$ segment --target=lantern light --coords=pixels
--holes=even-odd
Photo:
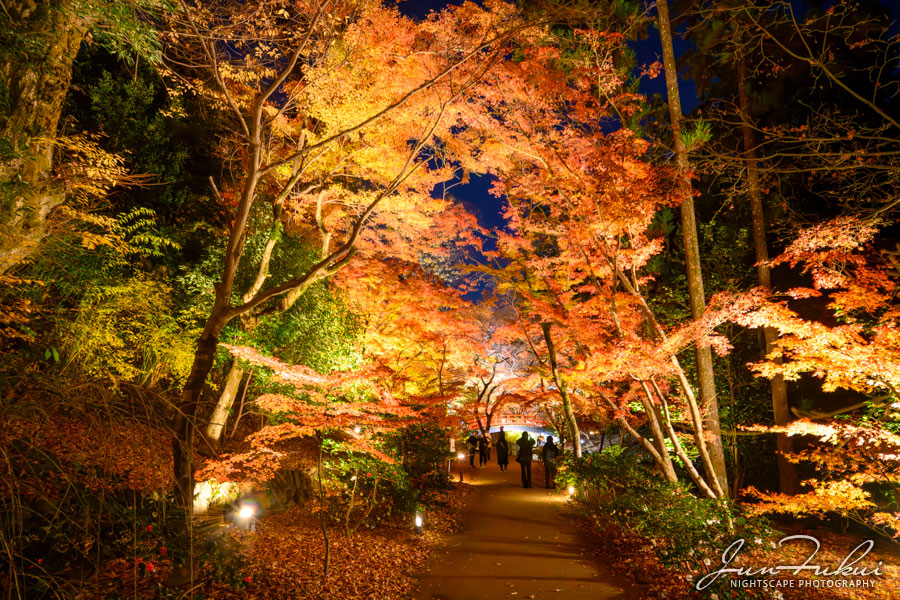
[[[576,489],[573,485],[569,485],[567,489],[567,490],[570,495],[574,495],[576,490]]]

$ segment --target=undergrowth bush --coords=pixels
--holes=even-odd
[[[400,448],[402,461],[409,475],[411,484],[414,488],[422,490],[429,488],[447,489],[452,481],[447,466],[449,461],[454,455],[450,453],[448,433],[445,429],[433,424],[415,424],[407,427],[397,433],[397,442]]]
[[[640,455],[620,446],[612,446],[599,453],[589,453],[577,460],[569,453],[565,457],[557,480],[576,487],[579,504],[592,516],[648,538],[663,566],[704,574],[720,562],[722,550],[736,539],[743,538],[750,544],[765,544],[775,534],[764,519],[748,518],[727,501],[696,497],[687,482],[670,483],[641,462]]]
[[[387,518],[412,512],[415,505],[415,493],[410,489],[408,475],[401,465],[391,464],[374,456],[359,452],[347,451],[331,441],[325,441],[328,458],[324,461],[326,486],[331,490],[329,511],[333,520],[341,524],[347,536],[351,536],[361,526],[373,529]]]

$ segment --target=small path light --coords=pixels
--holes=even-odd
[[[416,513],[414,521],[415,526],[415,530],[417,534],[422,534],[424,525],[424,518],[420,513]]]
[[[250,531],[255,532],[257,519],[258,508],[255,503],[251,501],[240,502],[235,517],[235,521],[237,525]]]
[[[460,462],[459,469],[459,480],[462,484],[463,480],[463,465],[462,461],[464,461],[466,457],[466,454],[462,452],[457,453],[457,458]]]
[[[570,495],[574,495],[576,491],[576,489],[574,485],[569,485],[567,489],[567,490]]]

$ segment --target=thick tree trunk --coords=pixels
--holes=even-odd
[[[766,236],[766,228],[753,131],[750,124],[750,102],[746,86],[746,64],[740,57],[737,62],[739,103],[741,112],[743,141],[746,165],[756,263],[759,285],[767,290],[772,288]],[[786,460],[785,455],[793,452],[793,442],[789,436],[779,432],[777,439],[779,480],[781,493],[792,495],[799,493],[799,482],[795,465]],[[774,419],[776,426],[786,426],[791,419],[788,401],[786,383],[781,375],[774,377],[770,382]],[[763,350],[765,354],[769,353],[777,336],[773,328],[765,327],[763,331]]]
[[[47,219],[50,211],[64,201],[64,190],[52,181],[53,154],[59,118],[70,83],[73,61],[90,25],[74,8],[70,1],[38,0],[14,0],[3,4],[5,13],[0,15],[0,19],[10,19],[13,23],[2,26],[2,30],[15,31],[16,39],[0,39],[0,47],[4,48],[0,61],[0,84],[7,97],[7,108],[0,116],[0,134],[14,155],[0,160],[0,274],[32,254],[46,233]]]
[[[690,178],[687,151],[681,136],[682,115],[668,6],[668,0],[660,0],[657,5],[670,117],[673,135],[676,165],[680,173],[679,190],[682,199],[681,215],[688,286],[692,317],[696,319],[701,317],[706,307],[705,295],[700,264],[699,247],[693,198],[693,190]],[[722,490],[727,494],[728,489],[726,466],[721,436],[711,350],[697,346],[695,350],[700,394],[700,401],[707,444],[715,475]]]
[[[559,372],[556,353],[552,340],[550,323],[542,323],[541,327],[548,347],[548,351],[552,374],[563,404],[564,412],[568,428],[573,440],[573,450],[576,458],[580,458],[582,454],[582,449],[579,429],[565,384]]]

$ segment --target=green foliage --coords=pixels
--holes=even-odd
[[[82,296],[94,286],[119,282],[124,277],[131,277],[140,266],[150,267],[153,261],[158,261],[179,248],[177,243],[158,230],[155,211],[148,208],[135,208],[126,213],[110,216],[63,209],[71,219],[69,232],[50,238],[29,269],[29,277],[45,282],[49,286],[35,291],[44,294],[54,294],[56,300],[77,303]]]
[[[341,444],[333,440],[324,440],[323,445],[329,456],[323,463],[328,487],[339,492],[330,496],[329,512],[333,520],[342,522],[346,533],[350,536],[359,527],[375,528],[387,518],[411,513],[415,507],[416,494],[409,485],[409,476],[401,465],[386,462],[366,453],[349,451]]]
[[[568,454],[559,470],[558,482],[576,486],[578,500],[586,510],[622,528],[637,532],[653,541],[653,547],[665,566],[686,568],[694,572],[706,572],[705,559],[714,559],[722,550],[722,540],[733,540],[741,537],[762,544],[771,536],[772,532],[766,523],[758,519],[750,520],[742,516],[729,503],[694,496],[686,483],[668,483],[640,461],[639,456],[620,446],[612,446],[599,453],[586,454],[579,460]]]
[[[140,185],[114,188],[105,200],[103,208],[106,213],[126,212],[137,206],[151,208],[159,215],[162,229],[172,228],[172,236],[184,245],[192,245],[189,257],[200,254],[200,248],[208,245],[210,225],[223,217],[224,208],[210,201],[211,147],[218,134],[216,117],[192,114],[192,97],[186,96],[148,61],[140,60],[136,65],[125,65],[120,57],[97,45],[83,45],[73,66],[72,83],[62,109],[61,131],[87,131],[105,151],[121,157],[127,171]]]
[[[135,195],[153,198],[155,202],[167,206],[176,206],[185,200],[186,191],[182,185],[175,185],[184,178],[188,151],[178,134],[184,127],[184,119],[180,117],[181,105],[179,97],[163,89],[157,78],[151,79],[153,74],[142,71],[143,77],[126,79],[117,73],[104,70],[87,91],[90,102],[90,114],[78,119],[81,127],[93,126],[107,132],[112,151],[126,151],[132,171],[154,175],[157,184]]]
[[[157,65],[161,60],[160,44],[153,20],[164,12],[171,12],[177,4],[168,0],[132,0],[128,2],[74,0],[67,2],[49,2],[38,8],[24,11],[24,15],[6,10],[0,11],[0,46],[20,60],[42,59],[48,44],[47,37],[60,33],[47,27],[61,11],[62,20],[72,22],[79,19],[90,30],[97,42],[121,59],[133,65],[139,58]],[[17,29],[15,17],[30,18],[32,27],[28,30]]]
[[[377,445],[384,454],[401,458],[397,463],[389,463],[370,454],[351,450],[348,446],[336,440],[325,439],[322,446],[328,456],[324,461],[325,484],[329,491],[329,515],[332,521],[340,523],[349,536],[359,527],[375,528],[384,520],[393,517],[406,518],[419,509],[424,498],[431,498],[431,492],[451,487],[446,467],[449,455],[449,444],[446,430],[435,425],[417,424],[384,435],[378,439]]]
[[[128,258],[162,258],[166,250],[179,250],[179,245],[169,238],[161,234],[156,227],[156,213],[151,209],[137,207],[126,213],[120,214],[109,226],[110,234],[125,243],[117,258],[117,266],[124,267]]]
[[[712,139],[712,127],[710,123],[706,121],[699,120],[694,122],[692,127],[683,131],[681,135],[682,141],[689,153],[697,150]]]
[[[174,386],[186,380],[193,358],[193,332],[184,330],[170,313],[172,302],[172,289],[164,283],[138,277],[117,283],[97,286],[86,291],[79,303],[77,316],[73,321],[59,321],[59,335],[67,366],[92,377],[108,376],[148,384],[165,380]]]
[[[453,457],[449,449],[449,437],[446,429],[433,424],[417,424],[405,428],[396,433],[396,443],[402,450],[402,460],[411,482],[414,487],[419,489],[430,488],[437,488],[441,489],[449,487],[451,483],[450,475],[447,468],[447,461]]]
[[[274,317],[266,318],[249,334],[235,332],[235,338],[264,352],[271,352],[287,362],[306,365],[320,372],[351,369],[359,364],[361,357],[355,344],[360,332],[358,323],[342,302],[332,294],[325,281],[310,287],[289,310]]]
[[[157,33],[153,26],[153,18],[162,12],[175,11],[176,3],[165,0],[133,0],[129,2],[79,2],[75,8],[96,25],[94,29],[96,40],[111,52],[132,64],[140,57],[155,64],[161,61],[160,45]]]

